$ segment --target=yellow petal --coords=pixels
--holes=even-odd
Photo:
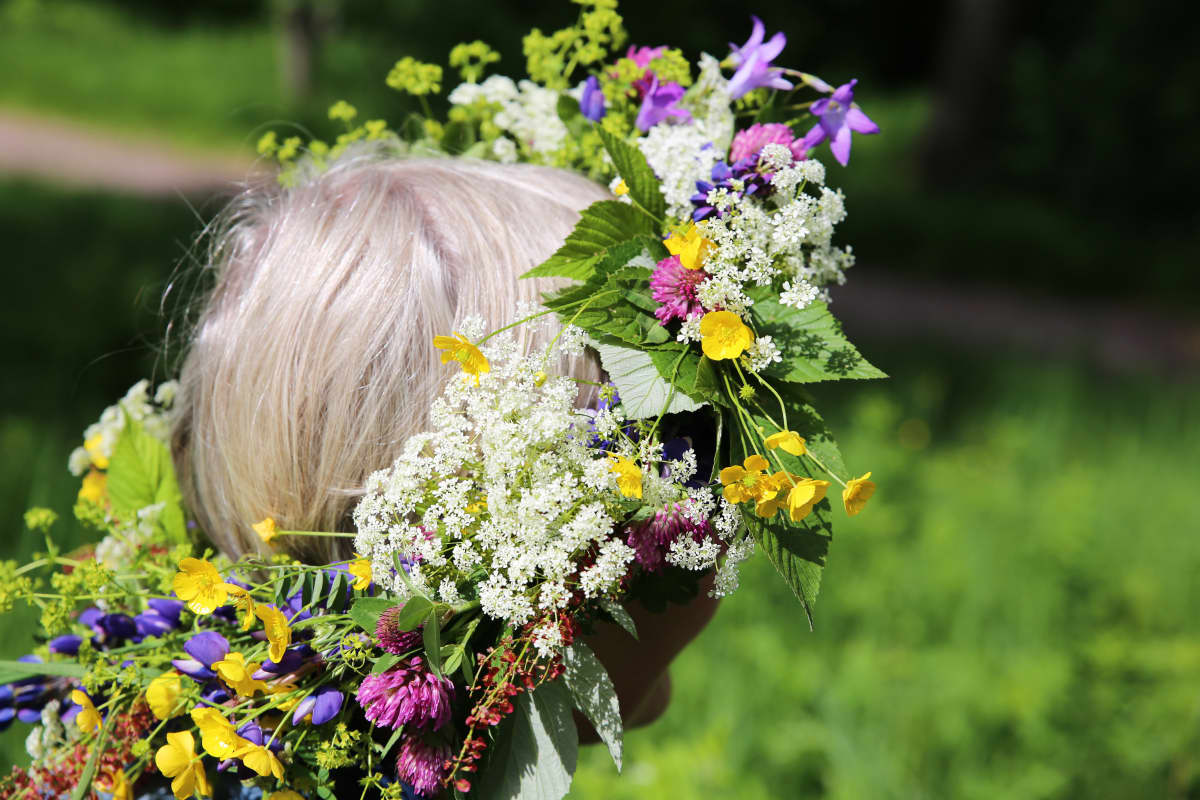
[[[769,469],[770,465],[766,458],[759,454],[753,454],[745,459],[744,464],[745,469],[750,472],[764,472]]]
[[[869,480],[871,472],[867,472],[860,478],[850,479],[843,491],[843,500],[845,509],[848,515],[853,516],[859,513],[875,492],[876,484]]]
[[[177,672],[172,671],[163,674],[153,680],[148,687],[146,693],[146,701],[155,717],[161,721],[177,715],[182,709],[182,705],[179,701],[182,688],[181,676]]]
[[[275,521],[272,517],[268,517],[257,523],[252,526],[253,529],[264,543],[270,544],[278,534],[278,529]]]
[[[806,452],[805,444],[805,440],[793,431],[781,431],[767,437],[765,441],[767,448],[772,449],[780,448],[791,455],[800,456]]]

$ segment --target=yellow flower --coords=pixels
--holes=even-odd
[[[81,732],[90,733],[100,728],[102,721],[101,716],[88,695],[80,690],[76,689],[71,692],[71,700],[83,708],[76,717],[76,722]]]
[[[233,596],[236,609],[242,613],[242,620],[241,629],[243,632],[251,630],[255,617],[256,604],[248,591],[241,587],[234,584],[227,584],[229,593]]]
[[[109,459],[103,450],[104,436],[98,433],[85,440],[84,447],[87,451],[91,459],[93,466],[101,470],[109,468]]]
[[[619,196],[629,195],[629,188],[625,180],[621,179],[612,189],[614,195]]]
[[[191,716],[200,731],[204,751],[209,755],[220,760],[239,757],[253,744],[238,735],[231,722],[222,715],[215,707],[202,707],[192,711]]]
[[[278,780],[282,781],[284,777],[284,768],[281,762],[270,749],[264,746],[259,746],[251,744],[241,757],[245,765],[262,777],[272,774]]]
[[[683,237],[674,232],[664,243],[670,254],[679,257],[680,263],[685,269],[692,270],[701,269],[708,254],[713,247],[713,243],[702,235],[695,224],[691,224]]]
[[[476,346],[469,341],[460,333],[455,333],[454,337],[446,336],[434,336],[433,343],[435,347],[444,351],[441,356],[441,362],[445,364],[452,360],[457,361],[465,373],[475,376],[476,386],[479,382],[479,375],[490,372],[490,365],[486,358]]]
[[[174,671],[169,671],[152,680],[146,691],[146,701],[155,717],[160,720],[165,720],[180,714],[182,707],[179,698],[182,691],[181,675]]]
[[[769,464],[763,455],[753,454],[745,459],[742,466],[733,465],[722,469],[719,474],[723,488],[723,496],[730,503],[739,504],[752,499],[759,500],[770,487],[765,472],[769,468]]]
[[[109,792],[112,796],[112,800],[133,800],[133,795],[132,788],[123,769],[118,769],[115,774],[109,775]]]
[[[787,507],[792,521],[801,521],[812,511],[813,507],[825,497],[830,482],[809,478],[799,478],[789,493],[787,499]]]
[[[257,606],[255,613],[262,622],[269,642],[269,655],[271,660],[275,662],[281,661],[291,641],[291,630],[284,614],[276,608],[265,606]]]
[[[191,797],[197,792],[204,796],[211,796],[212,789],[203,766],[200,756],[195,753],[195,742],[192,733],[188,731],[167,733],[167,743],[156,752],[155,763],[164,776],[172,778],[171,787],[176,800],[184,800]]]
[[[272,517],[268,517],[257,523],[252,526],[253,529],[264,543],[271,544],[278,534],[278,529],[275,521]]]
[[[256,691],[267,692],[268,688],[263,680],[255,680],[252,676],[262,665],[257,662],[246,663],[244,655],[237,652],[229,652],[222,661],[215,662],[212,667],[226,684],[241,696],[252,697]]]
[[[84,501],[99,505],[103,503],[106,494],[107,478],[106,474],[93,469],[83,478],[82,484],[77,496],[78,501]]]
[[[226,604],[231,585],[224,583],[217,569],[209,561],[193,558],[184,558],[179,565],[179,572],[174,576],[173,587],[178,598],[185,602],[194,614],[210,614],[218,607]]]
[[[772,450],[779,448],[794,456],[802,456],[806,451],[806,446],[805,439],[793,431],[787,430],[778,432],[767,437],[765,441],[767,448]]]
[[[754,336],[750,328],[745,325],[737,314],[729,311],[716,311],[706,313],[701,319],[699,327],[703,354],[713,360],[733,359],[738,357],[750,347],[754,340]]]
[[[642,471],[634,462],[627,458],[613,456],[610,465],[610,472],[616,473],[618,489],[624,497],[642,498]]]
[[[372,575],[371,564],[369,560],[361,557],[350,562],[348,566],[348,571],[357,578],[353,585],[354,589],[360,591],[364,590],[372,583]]]
[[[869,480],[872,473],[867,471],[862,477],[849,480],[842,494],[845,508],[848,515],[852,516],[859,513],[876,490],[876,484]]]

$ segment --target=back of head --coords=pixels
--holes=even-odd
[[[494,327],[510,319],[519,301],[535,302],[549,284],[517,277],[553,253],[571,231],[581,209],[606,195],[600,187],[574,174],[548,168],[446,159],[390,160],[366,154],[345,158],[299,186],[283,189],[273,185],[250,189],[232,203],[216,230],[209,263],[217,282],[199,318],[182,369],[173,451],[184,495],[209,537],[231,556],[262,547],[250,525],[270,515],[283,530],[347,530],[350,512],[369,473],[391,464],[406,437],[423,429],[431,400],[457,371],[441,364],[430,340],[469,314],[478,314]],[[347,556],[346,539],[292,538],[289,551],[318,560]],[[589,372],[588,365],[571,366],[576,375]]]

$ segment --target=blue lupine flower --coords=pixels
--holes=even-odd
[[[313,725],[320,725],[335,718],[340,711],[344,700],[343,693],[330,686],[324,686],[300,702],[293,712],[292,721],[293,726],[298,725],[311,715],[311,721]]]

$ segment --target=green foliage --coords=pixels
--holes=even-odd
[[[606,746],[618,770],[622,767],[623,727],[618,698],[610,678],[604,666],[587,645],[577,642],[565,650],[563,658],[564,671],[563,680],[576,707],[588,718],[596,732]]]
[[[757,295],[750,314],[760,335],[771,335],[782,352],[783,361],[764,369],[764,375],[792,382],[806,383],[829,380],[882,378],[887,376],[867,362],[845,336],[840,323],[833,317],[824,303],[815,302],[800,310],[785,306],[763,293],[751,293]]]
[[[588,282],[601,271],[599,267],[603,263],[610,270],[623,266],[644,249],[654,244],[654,229],[651,221],[631,206],[611,200],[597,201],[583,211],[575,228],[558,251],[545,262],[523,274],[521,278],[542,277],[563,277]]]
[[[144,507],[161,503],[163,507],[158,519],[166,533],[177,543],[186,541],[186,525],[182,504],[182,496],[177,482],[171,457],[166,445],[146,432],[140,421],[125,412],[125,424],[114,446],[107,474],[107,489],[113,512],[127,518],[136,518],[137,512]]]
[[[640,150],[622,139],[603,129],[599,129],[600,136],[617,172],[625,182],[629,189],[629,195],[636,204],[655,219],[662,220],[665,216],[665,200],[660,190],[660,183]]]
[[[702,406],[674,386],[662,374],[648,351],[604,343],[597,343],[596,348],[603,367],[609,378],[617,387],[626,416],[630,419],[640,419],[658,416],[661,412],[672,413],[694,410]],[[682,353],[667,351],[677,360]]]
[[[384,612],[396,604],[387,598],[376,598],[364,597],[358,599],[351,607],[349,613],[351,617],[364,631],[373,636],[376,630],[379,618]],[[411,602],[405,605],[405,610],[396,617],[398,626],[403,616],[403,622],[407,626],[399,630],[411,630],[417,626],[430,607],[429,601],[422,598],[413,598],[414,601],[423,601],[424,606],[419,602]]]
[[[572,717],[571,698],[560,680],[539,686],[535,691],[522,693],[517,699],[515,711],[502,723],[509,733],[498,733],[487,764],[473,790],[481,796],[501,800],[557,800],[568,792],[576,766],[578,746],[577,732]]]

